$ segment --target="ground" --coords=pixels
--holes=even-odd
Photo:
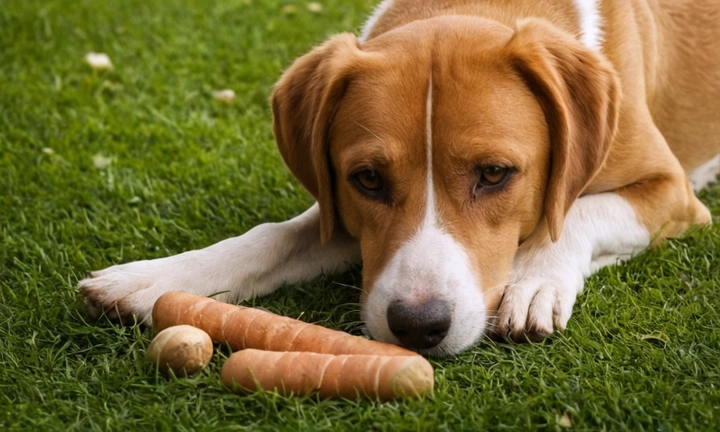
[[[273,83],[294,58],[336,31],[356,31],[372,6],[368,0],[327,0],[309,8],[306,2],[266,0],[127,0],[122,2],[31,0],[2,2],[0,16],[0,430],[382,430],[577,429],[718,430],[720,422],[720,186],[700,194],[716,215],[714,227],[698,229],[621,265],[605,269],[589,280],[566,331],[538,344],[500,344],[488,341],[454,358],[435,360],[437,390],[429,399],[382,403],[371,401],[319,401],[312,397],[283,398],[269,392],[237,397],[220,384],[219,371],[228,351],[218,350],[210,367],[191,379],[165,379],[144,357],[153,331],[139,326],[123,327],[87,319],[75,284],[87,271],[133,260],[160,257],[208,245],[264,222],[284,220],[302,212],[312,201],[291,177],[274,148],[268,97]],[[284,289],[252,304],[307,321],[359,334],[358,271],[334,281],[324,278]],[[83,59],[89,52],[107,53],[115,68],[96,72]],[[213,91],[234,89],[237,101],[230,105],[213,100]]]

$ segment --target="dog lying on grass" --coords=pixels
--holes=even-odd
[[[430,355],[447,355],[466,349],[488,332],[515,339],[540,339],[566,326],[585,278],[603,266],[614,263],[697,224],[710,223],[710,213],[692,192],[715,180],[720,166],[720,5],[716,0],[513,0],[384,0],[367,22],[361,36],[339,34],[294,62],[277,83],[271,99],[277,145],[290,170],[317,201],[306,213],[284,223],[260,225],[241,236],[202,249],[156,260],[128,263],[93,272],[78,284],[91,315],[132,316],[149,323],[151,307],[160,295],[176,288],[204,295],[222,292],[218,299],[237,301],[328,272],[341,272],[351,263],[363,262],[362,316],[372,337]]]

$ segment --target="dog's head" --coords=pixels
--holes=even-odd
[[[375,339],[401,344],[427,354],[455,353],[473,344],[487,330],[502,297],[518,245],[540,229],[555,240],[560,234],[566,212],[603,164],[616,126],[618,90],[615,76],[608,63],[569,36],[538,20],[525,21],[516,30],[484,19],[449,16],[420,21],[390,31],[361,45],[352,34],[338,35],[295,62],[277,84],[272,99],[275,135],[285,162],[304,187],[317,199],[320,207],[322,241],[328,241],[336,230],[344,230],[360,242],[363,261],[363,318]]]

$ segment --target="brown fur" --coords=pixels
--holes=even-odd
[[[339,35],[300,59],[283,76],[273,94],[274,127],[280,151],[293,173],[320,203],[322,241],[327,241],[335,230],[344,230],[361,242],[366,292],[390,257],[421,223],[425,207],[425,108],[430,71],[434,82],[433,143],[434,182],[444,226],[468,251],[485,288],[488,312],[496,310],[518,243],[541,231],[555,239],[560,235],[564,215],[578,195],[615,190],[631,203],[649,232],[663,237],[677,234],[692,224],[709,222],[709,212],[693,195],[682,168],[693,169],[720,151],[720,49],[715,41],[720,40],[720,6],[712,1],[603,0],[605,41],[601,56],[577,42],[578,19],[571,1],[426,1],[396,0],[362,45],[351,35]],[[475,167],[490,163],[509,163],[518,170],[503,193],[475,201],[471,191],[477,180]],[[389,202],[370,200],[358,193],[348,181],[353,172],[371,165],[391,187]]]

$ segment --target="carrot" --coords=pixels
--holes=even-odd
[[[399,356],[417,356],[416,353],[397,346],[378,342],[351,335],[257,309],[237,306],[224,303],[205,297],[179,291],[173,291],[162,295],[155,303],[152,314],[154,326],[157,332],[175,325],[187,324],[204,330],[216,343],[227,344],[233,351],[250,348],[272,351],[302,351],[331,354],[353,354]]]
[[[232,354],[223,366],[221,374],[223,383],[229,388],[235,391],[254,391],[260,388],[270,391],[275,390],[284,395],[304,395],[315,392],[322,398],[335,397],[354,398],[361,396],[383,400],[387,400],[397,397],[414,397],[423,395],[432,391],[434,380],[432,367],[426,359],[418,355],[406,356],[362,355],[336,355],[305,352],[277,352],[247,349]]]

